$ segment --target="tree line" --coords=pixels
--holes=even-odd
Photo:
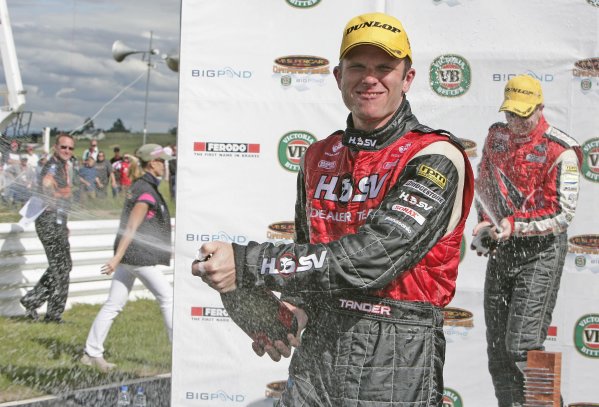
[[[131,129],[126,127],[122,119],[121,118],[117,118],[109,129],[96,128],[94,123],[91,118],[87,118],[84,122],[82,126],[72,133],[75,134],[82,134],[96,131],[97,130],[103,131],[107,133],[130,133]],[[177,135],[177,125],[169,129],[168,133],[173,135]],[[50,132],[53,137],[61,131],[56,128],[52,128]]]

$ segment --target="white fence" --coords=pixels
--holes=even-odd
[[[100,266],[112,257],[114,240],[118,226],[118,220],[101,220],[97,221],[69,221],[71,252],[73,266],[70,277],[69,297],[67,303],[67,309],[75,303],[101,303],[106,299],[110,283],[111,277],[100,274]],[[24,310],[19,301],[22,295],[36,284],[48,265],[44,250],[32,223],[24,228],[17,224],[0,224],[0,316],[15,316],[24,314]],[[131,295],[136,298],[145,297],[153,298],[140,281],[136,281]],[[169,267],[165,266],[163,271],[172,283],[173,273],[173,262]]]

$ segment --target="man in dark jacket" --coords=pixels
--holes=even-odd
[[[62,314],[66,306],[72,263],[68,236],[67,219],[71,200],[73,180],[73,171],[71,162],[75,141],[70,135],[62,133],[57,136],[53,155],[46,163],[42,169],[40,176],[39,191],[45,202],[46,208],[35,221],[36,232],[41,241],[47,256],[49,265],[39,281],[20,301],[26,310],[26,316],[34,320],[38,319],[37,309],[47,301],[47,309],[44,321],[58,323],[62,322]]]

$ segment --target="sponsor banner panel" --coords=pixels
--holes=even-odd
[[[599,401],[599,389],[596,385],[596,374],[599,370],[599,301],[597,295],[593,299],[585,298],[569,299],[567,306],[568,311],[565,315],[564,329],[569,342],[564,348],[563,358],[567,361],[568,367],[565,385],[568,391],[568,400],[574,400]]]
[[[176,241],[172,404],[178,406],[259,406],[273,404],[264,394],[276,395],[287,375],[288,359],[278,364],[252,354],[249,338],[229,320],[216,293],[190,274],[190,264],[200,244],[215,241],[244,244],[252,240],[289,242],[292,238],[297,173],[302,155],[310,144],[344,127],[347,115],[333,73],[338,57],[341,28],[352,17],[363,12],[387,11],[403,21],[413,48],[416,78],[408,95],[414,112],[422,123],[447,130],[466,140],[469,159],[474,168],[478,165],[489,126],[505,117],[497,111],[506,81],[514,75],[526,73],[542,81],[548,121],[578,140],[583,147],[583,176],[577,213],[569,232],[570,242],[557,305],[545,344],[548,350],[563,352],[562,392],[568,402],[599,402],[595,381],[599,360],[595,357],[599,340],[595,317],[599,313],[597,276],[599,269],[596,236],[599,232],[596,208],[599,203],[599,125],[596,113],[599,97],[599,55],[596,51],[597,4],[595,0],[557,1],[549,9],[543,0],[506,0],[492,9],[482,2],[458,0],[406,0],[401,2],[373,0],[270,0],[258,2],[235,0],[183,0],[178,149],[179,178]],[[487,368],[483,294],[486,260],[469,249],[477,214],[472,209],[466,227],[456,295],[446,311],[447,354],[444,401],[446,406],[480,406],[496,404]],[[405,204],[397,201],[397,210],[405,211]]]
[[[179,370],[187,373],[183,375],[174,375],[173,380],[172,405],[187,406],[251,405],[265,399],[264,390],[266,382],[286,377],[288,364],[286,359],[276,364],[268,358],[260,358],[252,353],[250,339],[230,320],[223,307],[218,296],[213,295],[210,288],[195,287],[183,301],[180,294],[176,300],[177,329],[177,342],[181,345],[175,349],[174,356],[179,362]],[[223,347],[223,343],[234,345]]]
[[[487,358],[473,355],[486,355],[485,327],[482,290],[458,290],[455,297],[445,310],[444,333],[447,341],[446,362],[444,369],[444,380],[446,388],[450,388],[457,392],[465,406],[474,405],[494,405],[495,401],[490,376],[487,371]]]

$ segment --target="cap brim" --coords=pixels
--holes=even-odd
[[[158,158],[166,161],[170,160],[174,158],[173,156],[168,154],[164,152],[162,152],[159,156]]]
[[[347,55],[349,52],[358,46],[365,45],[370,45],[375,46],[379,48],[387,53],[394,58],[400,59],[406,57],[410,56],[406,53],[398,53],[390,49],[384,45],[380,43],[372,41],[363,41],[365,42],[360,42],[353,44],[346,48],[340,56],[340,59]]]
[[[500,112],[504,111],[508,111],[522,117],[526,117],[530,115],[534,110],[537,106],[532,104],[513,100],[507,99],[509,100],[505,100],[499,109]]]

